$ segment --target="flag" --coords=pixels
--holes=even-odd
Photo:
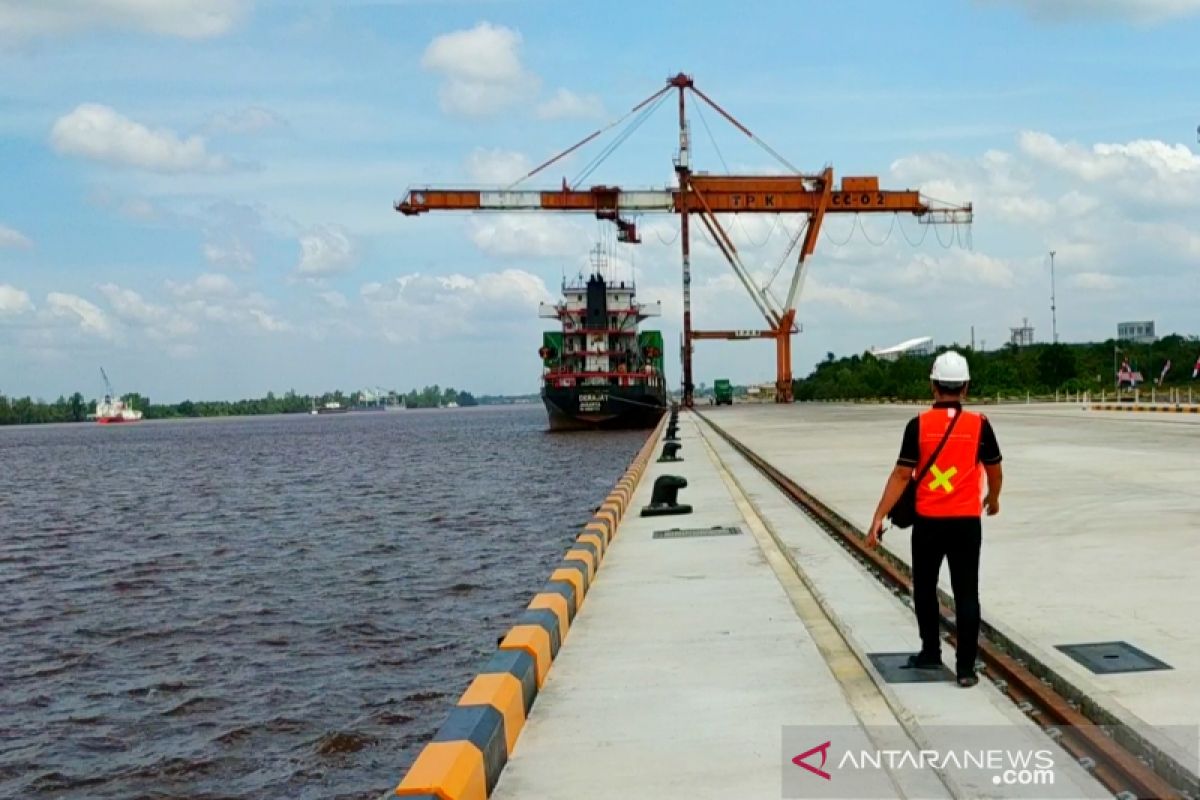
[[[1137,383],[1143,381],[1143,376],[1135,368],[1131,366],[1127,358],[1122,361],[1121,367],[1117,375],[1118,385],[1128,383],[1131,388],[1136,387]]]
[[[1194,367],[1192,375],[1192,379],[1195,379],[1200,372],[1200,357],[1198,357]]]
[[[1169,358],[1165,363],[1160,373],[1159,378],[1157,382],[1157,386],[1161,387],[1169,370],[1171,366],[1171,361]]]

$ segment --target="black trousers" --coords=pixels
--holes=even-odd
[[[912,530],[912,575],[914,603],[923,654],[940,654],[940,645],[937,588],[942,561],[948,562],[956,610],[957,634],[956,672],[960,676],[973,673],[977,654],[980,617],[978,585],[981,542],[981,523],[978,517],[918,518]]]

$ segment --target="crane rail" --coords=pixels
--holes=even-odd
[[[979,649],[985,675],[1050,737],[1088,768],[1095,778],[1119,798],[1191,798],[1200,796],[1200,778],[1097,704],[1010,639],[983,621]],[[807,516],[866,567],[867,571],[898,596],[910,596],[912,587],[908,565],[884,551],[866,547],[866,537],[859,529],[698,410],[693,408],[698,417],[797,505]],[[939,589],[939,614],[942,626],[953,634],[956,627],[952,599]]]

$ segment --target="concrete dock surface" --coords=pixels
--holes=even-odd
[[[1195,573],[1200,561],[1200,418],[1195,415],[1139,415],[1099,412],[1064,404],[976,407],[991,419],[1004,457],[1005,480],[1000,515],[985,519],[980,584],[984,619],[1162,749],[1188,763],[1195,763],[1195,738],[1200,715],[1200,589]],[[790,406],[737,406],[703,410],[717,424],[865,531],[889,471],[897,456],[904,425],[921,409],[909,406],[798,404]],[[1126,641],[1171,668],[1118,674],[1096,674],[1062,652],[1060,645]],[[908,564],[911,555],[908,531],[893,530],[884,535],[884,546]],[[948,570],[942,569],[942,587],[949,592]]]
[[[911,611],[694,415],[680,419],[683,462],[651,463],[491,796],[499,798],[1106,797],[1111,795],[990,683],[963,690],[949,680],[889,683],[872,659],[880,654],[914,652],[919,644]],[[1191,764],[1186,738],[1153,727],[1172,723],[1195,727],[1200,717],[1189,656],[1200,656],[1198,594],[1189,573],[1200,545],[1193,541],[1200,501],[1192,487],[1200,428],[1173,420],[1034,407],[989,409],[1005,458],[1007,479],[1001,516],[985,524],[982,590],[985,618],[1085,687]],[[716,422],[865,529],[913,408],[800,405],[704,409]],[[885,751],[947,752],[966,747],[1044,752],[1053,765],[1052,785],[1007,780],[996,767],[942,760],[930,768],[846,766],[846,754]],[[1126,640],[1171,665],[1170,670],[1097,677],[1055,649],[1056,644]],[[682,475],[689,482],[678,500],[695,506],[691,515],[639,517],[658,475]],[[891,531],[885,546],[907,559],[907,536]],[[714,525],[735,530],[721,535],[671,535],[675,527],[703,534]]]

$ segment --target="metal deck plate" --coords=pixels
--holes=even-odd
[[[742,533],[741,529],[735,526],[714,526],[710,528],[694,528],[684,529],[676,528],[664,530],[653,531],[652,539],[670,539],[738,535]]]
[[[873,665],[887,683],[925,683],[950,682],[954,680],[954,676],[950,669],[943,665],[940,669],[930,669],[910,668],[906,666],[906,662],[912,652],[902,653],[871,653],[867,654]]]
[[[1106,642],[1064,645],[1057,645],[1056,648],[1096,674],[1108,674],[1173,669],[1170,665],[1123,641]]]

